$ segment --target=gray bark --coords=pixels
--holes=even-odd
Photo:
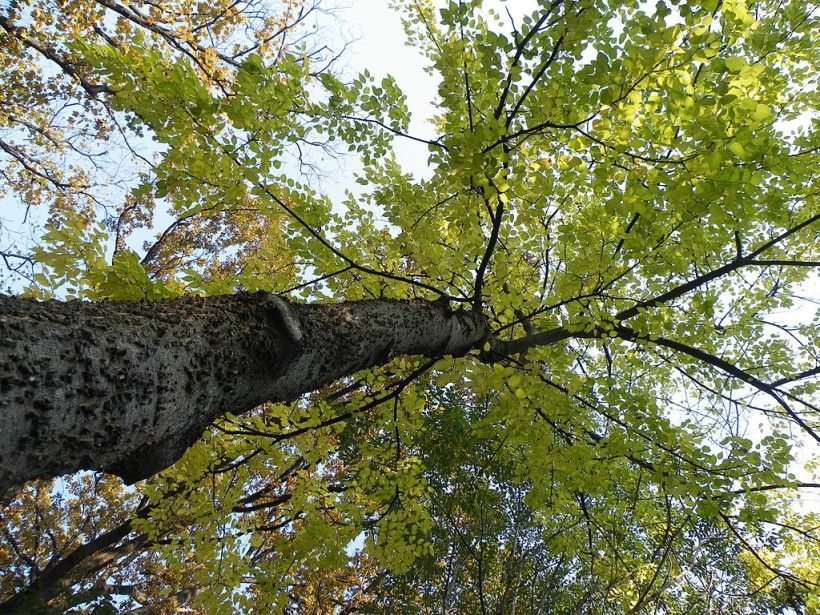
[[[131,483],[148,477],[173,464],[217,417],[229,411],[239,415],[266,401],[292,401],[343,376],[384,363],[397,355],[456,356],[481,346],[488,335],[486,319],[475,312],[452,312],[441,302],[376,300],[335,304],[297,304],[269,294],[259,293],[200,298],[194,297],[152,302],[43,302],[0,295],[0,494],[31,479],[52,477],[82,469],[107,471]]]

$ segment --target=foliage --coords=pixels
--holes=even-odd
[[[26,214],[21,226],[10,215],[0,227],[0,252],[6,267],[46,288],[76,279],[79,267],[94,269],[105,251],[127,252],[131,236],[147,237],[143,229],[162,225],[166,230],[145,246],[140,264],[151,277],[168,278],[185,263],[207,270],[265,261],[264,246],[270,239],[262,228],[266,222],[249,201],[212,202],[193,212],[188,206],[166,209],[167,202],[158,203],[152,187],[160,178],[151,159],[152,135],[146,124],[117,113],[110,88],[95,75],[76,47],[84,41],[100,41],[111,49],[129,49],[133,57],[163,57],[166,63],[184,57],[191,75],[205,87],[230,88],[238,65],[251,54],[273,62],[305,37],[300,30],[319,6],[298,0],[219,2],[176,1],[119,3],[113,0],[10,0],[0,11],[0,91],[4,92],[0,120],[0,150],[3,154],[1,196],[18,201]],[[46,242],[50,245],[66,242],[53,234],[60,231],[83,241],[46,254],[28,254],[25,237],[40,233],[40,228],[26,229],[32,219],[43,222],[53,232]],[[44,258],[50,269],[42,271],[37,266]],[[318,51],[305,48],[304,52],[319,59]],[[36,216],[38,206],[47,208],[47,214]],[[77,289],[67,288],[63,292],[73,297]]]
[[[232,56],[189,40],[195,27],[171,37],[134,21],[128,4],[114,40],[89,34],[109,25],[91,10],[74,30],[45,30],[71,61],[61,74],[35,73],[60,101],[92,88],[113,123],[157,142],[157,158],[124,187],[116,225],[43,176],[67,166],[31,167],[11,153],[16,175],[9,184],[25,201],[48,200],[52,218],[33,257],[37,271],[28,293],[104,300],[267,289],[305,300],[424,296],[487,312],[494,340],[467,357],[430,362],[401,358],[288,405],[268,405],[242,417],[227,415],[175,466],[128,493],[106,478],[78,476],[54,487],[32,485],[3,514],[1,589],[64,608],[74,604],[124,610],[150,604],[169,612],[178,605],[206,612],[660,612],[783,613],[817,609],[817,515],[795,501],[818,484],[794,476],[818,443],[818,321],[809,294],[818,262],[817,155],[818,18],[804,2],[605,2],[594,0],[540,2],[531,15],[501,17],[487,3],[418,1],[399,6],[411,42],[424,53],[439,84],[434,139],[409,135],[409,111],[394,79],[334,74],[299,46]],[[334,205],[288,162],[294,151],[333,145],[358,153],[362,187]],[[140,257],[124,245],[123,230],[149,222],[161,203],[174,221]],[[391,151],[394,138],[410,138],[427,144],[429,173],[420,179],[402,168]],[[198,15],[228,17],[219,31],[229,46],[242,10]],[[1,92],[22,97],[16,72],[6,70]],[[76,566],[59,568],[73,550],[90,545]],[[5,54],[24,53],[21,35]]]

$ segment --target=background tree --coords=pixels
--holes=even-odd
[[[12,0],[0,12],[0,59],[3,99],[0,115],[0,153],[5,193],[26,212],[26,224],[0,227],[0,251],[7,269],[32,279],[42,255],[32,256],[27,250],[42,231],[43,222],[84,233],[102,232],[111,240],[114,255],[128,246],[130,236],[144,228],[165,228],[145,248],[140,262],[150,276],[166,277],[189,263],[207,271],[225,268],[234,271],[264,251],[266,233],[259,228],[263,221],[250,202],[222,202],[213,197],[208,205],[184,215],[164,200],[157,209],[154,190],[134,190],[141,183],[150,187],[155,181],[150,129],[115,112],[107,85],[97,78],[72,46],[78,40],[99,40],[115,47],[129,44],[148,45],[165,58],[185,58],[204,83],[221,90],[229,88],[239,64],[252,53],[276,63],[292,46],[305,44],[306,26],[320,9],[317,4],[291,0],[280,2],[154,2],[77,1],[65,2]],[[301,50],[320,62],[328,49],[318,46]]]
[[[140,264],[134,251],[106,260],[112,233],[55,220],[35,258],[44,269],[30,293],[42,296],[68,282],[71,295],[97,300],[265,289],[312,301],[443,296],[487,315],[493,335],[467,358],[428,361],[400,357],[287,405],[267,405],[240,417],[227,415],[170,470],[124,494],[111,479],[74,478],[76,497],[63,497],[45,523],[48,487],[29,487],[5,513],[6,594],[63,608],[71,597],[121,607],[189,605],[209,613],[243,610],[417,612],[601,612],[777,612],[815,608],[818,539],[813,515],[790,506],[795,493],[817,485],[794,477],[794,454],[817,450],[817,319],[804,308],[797,323],[783,313],[804,302],[817,261],[816,136],[809,114],[816,108],[817,20],[803,3],[636,4],[542,2],[531,15],[499,17],[471,2],[404,6],[408,37],[427,55],[440,83],[435,138],[407,135],[408,114],[394,81],[364,74],[348,82],[317,69],[303,56],[285,54],[272,65],[253,56],[243,61],[224,90],[188,59],[136,41],[69,43],[114,112],[153,133],[163,148],[148,178],[130,192],[161,200],[182,217],[221,203],[252,202],[266,223],[285,239],[265,244],[284,271],[249,264],[217,276],[203,263],[185,269],[172,241],[162,273]],[[288,149],[317,136],[360,152],[364,193],[335,208],[298,178],[277,172]],[[391,137],[422,139],[429,145],[430,176],[421,180],[405,172],[388,151]],[[99,524],[104,501],[119,512]]]

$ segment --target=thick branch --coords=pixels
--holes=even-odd
[[[36,577],[35,581],[0,604],[0,610],[8,615],[38,612],[53,598],[68,590],[78,575],[75,569],[81,568],[83,572],[90,574],[102,568],[122,554],[110,550],[131,532],[131,519],[127,519],[110,530],[79,546],[65,557],[46,567],[41,574]],[[137,538],[144,541],[146,537],[142,536]]]
[[[508,341],[494,340],[492,350],[493,353],[503,356],[512,356],[524,354],[530,349],[535,347],[551,345],[571,338],[584,337],[595,337],[595,334],[587,333],[572,332],[563,327],[556,327],[551,329],[543,331],[538,331],[520,338]]]
[[[195,297],[149,302],[41,302],[11,297],[0,297],[0,482],[0,492],[34,478],[52,477],[81,469],[108,471],[134,483],[172,465],[214,419],[228,411],[239,415],[266,401],[289,401],[361,369],[382,365],[398,355],[458,356],[482,345],[488,331],[485,317],[475,312],[452,312],[442,302],[378,300],[330,304],[298,304],[264,293],[201,298]]]

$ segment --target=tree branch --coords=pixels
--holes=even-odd
[[[725,360],[699,349],[680,342],[662,337],[651,337],[643,336],[631,329],[617,324],[614,329],[620,338],[641,343],[649,343],[666,347],[680,352],[714,367],[750,385],[774,399],[798,425],[816,441],[820,443],[820,437],[785,401],[774,387],[764,382],[733,364]]]
[[[637,304],[620,312],[615,315],[615,320],[624,321],[637,315],[643,309],[673,300],[722,276],[748,265],[756,263],[756,257],[766,250],[820,219],[820,214],[816,214],[797,225],[787,230],[771,240],[763,244],[744,257],[735,259],[712,271],[697,277],[662,294],[652,298],[638,302]]]

